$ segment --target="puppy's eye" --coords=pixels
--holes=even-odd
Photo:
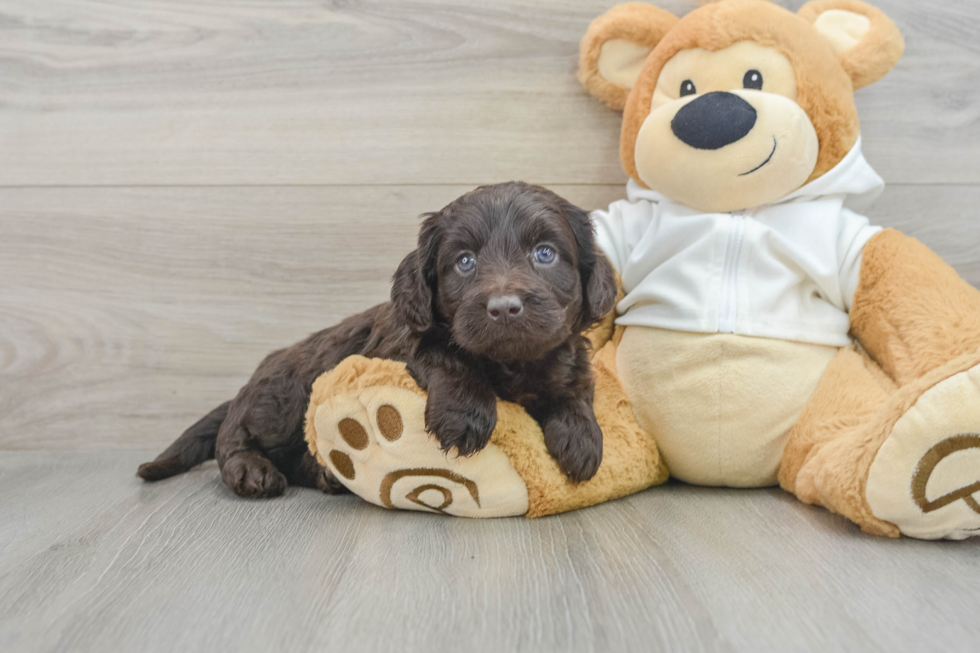
[[[682,82],[680,88],[680,97],[696,94],[697,92],[696,88],[692,80],[689,79]]]
[[[743,88],[748,89],[761,90],[763,86],[763,78],[761,73],[757,70],[752,69],[746,72],[743,78]]]
[[[476,263],[476,257],[472,254],[468,253],[460,256],[456,262],[456,267],[459,272],[464,273],[472,271],[475,267]]]
[[[558,255],[552,247],[545,245],[541,245],[534,250],[534,258],[536,262],[543,265],[547,265],[553,263]]]

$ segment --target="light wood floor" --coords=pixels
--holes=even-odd
[[[623,196],[625,179],[617,158],[619,116],[589,98],[575,81],[577,43],[588,23],[614,0],[401,1],[241,0],[0,0],[0,651],[594,651],[979,650],[980,542],[933,543],[865,537],[847,522],[777,490],[736,491],[670,485],[595,508],[544,520],[473,521],[382,511],[358,500],[293,489],[282,499],[254,503],[235,498],[220,484],[214,464],[160,484],[144,484],[133,476],[137,464],[158,452],[194,419],[235,392],[264,353],[386,298],[391,271],[414,241],[419,213],[436,209],[474,185],[517,178],[547,185],[583,206],[595,209]],[[908,36],[907,55],[887,80],[858,93],[867,157],[891,185],[870,215],[923,240],[980,286],[980,4],[973,0],[877,0]],[[662,0],[661,5],[681,13],[694,2]]]

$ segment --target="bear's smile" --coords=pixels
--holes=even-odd
[[[767,158],[762,163],[751,170],[740,174],[737,176],[745,176],[750,174],[760,169],[766,165],[770,162],[776,150],[778,144],[777,139],[773,137],[774,144],[772,150]]]

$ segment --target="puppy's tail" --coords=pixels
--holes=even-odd
[[[187,471],[193,467],[214,457],[216,439],[220,427],[227,416],[231,402],[228,401],[217,407],[189,428],[162,453],[154,461],[145,463],[138,467],[137,476],[149,481],[161,480]]]

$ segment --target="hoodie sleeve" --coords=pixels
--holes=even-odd
[[[871,238],[880,231],[881,227],[871,226],[867,218],[845,208],[841,213],[841,226],[838,239],[838,266],[840,287],[845,306],[845,310],[850,311],[853,301],[853,297],[858,285],[864,247]]]
[[[649,227],[655,213],[656,203],[644,200],[633,202],[622,200],[610,204],[607,210],[596,210],[590,214],[595,229],[597,245],[610,261],[617,272],[621,275],[634,248]]]

